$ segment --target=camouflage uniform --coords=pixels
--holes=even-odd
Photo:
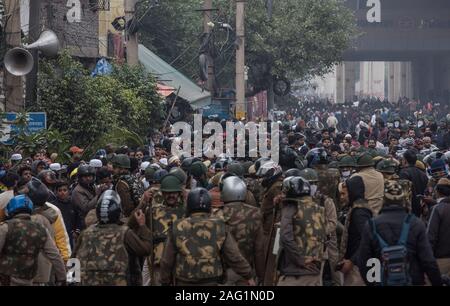
[[[223,281],[224,275],[223,265],[227,264],[241,276],[248,280],[252,277],[251,268],[240,253],[236,243],[231,235],[227,233],[225,222],[218,218],[210,217],[208,213],[193,213],[191,216],[174,222],[172,232],[169,236],[164,249],[164,253],[161,263],[161,283],[166,284],[171,284],[175,278],[175,285],[206,285],[208,286],[217,285]]]
[[[122,201],[123,212],[125,217],[129,217],[134,209],[137,207],[144,192],[144,188],[142,182],[138,179],[128,174],[124,175],[121,175],[115,178],[114,183],[114,190],[119,194]]]
[[[280,209],[277,207],[275,207],[274,201],[275,197],[281,194],[282,184],[282,180],[277,180],[279,181],[274,182],[271,186],[264,191],[262,198],[261,210],[263,215],[263,228],[265,236],[269,236],[272,229],[272,225],[278,221],[279,221],[279,214],[277,219],[276,212]]]
[[[257,207],[261,206],[262,190],[261,182],[256,178],[248,177],[244,179],[245,184],[246,183],[248,191],[253,195],[255,202]]]
[[[318,164],[314,167],[319,177],[318,187],[318,191],[322,194],[332,199],[335,204],[338,200],[338,186],[341,178],[340,174],[338,170],[333,168],[329,169],[327,165]]]
[[[92,286],[115,286],[138,285],[142,283],[137,280],[141,274],[130,274],[135,271],[130,271],[130,259],[137,256],[145,256],[151,253],[151,234],[148,228],[145,226],[140,227],[136,233],[125,225],[111,224],[99,224],[91,226],[82,232],[77,242],[73,257],[78,258],[81,264],[81,284]]]
[[[66,278],[65,273],[64,264],[54,243],[44,226],[36,222],[32,221],[30,216],[25,214],[18,214],[14,218],[0,224],[0,284],[5,285],[32,285],[33,278],[36,276],[38,269],[38,259],[40,252],[44,253],[54,266],[57,280],[62,281]]]
[[[275,198],[281,195],[282,191],[282,181],[277,179],[264,193],[262,202],[261,207],[263,218],[263,230],[265,238],[265,263],[266,269],[263,281],[264,285],[274,285],[274,268],[276,264],[276,256],[272,252],[273,247],[275,239],[276,231],[276,227],[275,225],[279,223],[280,219],[280,207],[277,205],[275,205]]]
[[[281,239],[280,270],[281,276],[278,283],[279,286],[307,286],[311,285],[320,286],[322,283],[321,276],[323,261],[325,257],[326,230],[325,208],[321,206],[319,202],[310,196],[304,196],[300,198],[287,198],[283,200],[283,204],[281,222]]]
[[[329,262],[331,271],[332,282],[333,286],[341,286],[342,282],[340,273],[335,271],[336,266],[339,261],[339,253],[337,241],[336,227],[338,222],[337,217],[336,207],[332,199],[319,193],[313,199],[319,203],[321,207],[324,207],[326,227],[326,233],[327,237],[326,244],[326,258]]]
[[[149,269],[152,275],[151,280],[151,285],[160,285],[160,262],[164,248],[164,244],[172,227],[172,223],[184,217],[185,212],[184,201],[184,197],[180,196],[178,205],[172,207],[165,205],[164,200],[163,203],[152,205],[150,209],[145,209],[144,211],[148,225],[152,231],[153,252],[151,258],[147,258],[147,262],[151,262]]]
[[[230,202],[225,205],[222,211],[222,215],[229,231],[237,243],[240,251],[243,256],[247,261],[255,270],[258,277],[261,280],[264,274],[264,240],[262,228],[262,217],[259,209],[242,202]],[[231,269],[227,269],[227,281],[226,285],[246,285],[245,281],[240,277]]]
[[[385,187],[389,180],[390,181],[395,181],[399,183],[402,187],[403,193],[405,194],[404,203],[403,205],[407,210],[410,214],[412,211],[412,195],[413,197],[412,190],[413,186],[411,181],[403,179],[402,179],[397,175],[393,175],[391,176],[385,176]]]

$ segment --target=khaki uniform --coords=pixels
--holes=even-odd
[[[373,216],[376,217],[383,206],[384,198],[384,178],[382,174],[371,167],[361,169],[359,172],[352,175],[351,178],[360,176],[363,182],[365,191],[364,198],[367,202],[368,207],[372,212]]]

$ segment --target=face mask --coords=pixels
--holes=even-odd
[[[400,122],[397,121],[395,122],[394,123],[395,128],[398,128],[400,126]]]
[[[316,194],[317,190],[317,185],[310,185],[311,195],[312,196],[314,196]]]
[[[344,171],[342,172],[342,176],[345,180],[347,178],[351,175],[351,171]]]
[[[423,121],[419,121],[418,124],[418,128],[421,128],[423,125],[424,124]]]

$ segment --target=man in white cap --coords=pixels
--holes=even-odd
[[[162,158],[159,160],[160,166],[161,164],[163,168],[167,167],[168,166],[168,162],[167,158]]]
[[[15,168],[21,163],[22,159],[22,155],[17,153],[16,154],[12,154],[11,159],[10,157],[11,163],[11,168]]]
[[[90,159],[89,166],[94,168],[97,169],[102,168],[103,166],[103,164],[101,160],[97,159],[92,159],[91,161]]]

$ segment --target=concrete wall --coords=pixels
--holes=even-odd
[[[124,0],[110,0],[110,11],[103,11],[99,12],[99,54],[102,56],[107,56],[108,36],[108,31],[114,34],[121,33],[117,31],[112,27],[111,22],[116,18],[124,15]]]
[[[95,58],[99,56],[99,18],[98,11],[91,7],[88,0],[42,0],[42,23],[43,27],[51,29],[56,32],[61,42],[63,48],[68,48],[74,56],[89,58]],[[79,3],[81,8],[81,12],[79,21],[69,22],[67,18],[67,13],[71,8],[66,5],[71,2],[74,3]]]

